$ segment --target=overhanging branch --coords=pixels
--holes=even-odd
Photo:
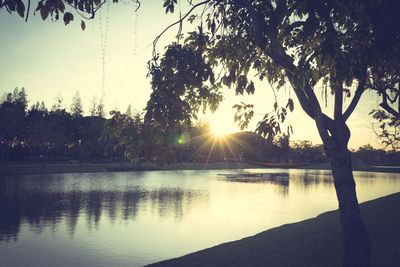
[[[291,60],[291,57],[286,54],[285,50],[279,42],[277,36],[277,31],[273,29],[271,25],[262,25],[255,9],[249,1],[241,0],[236,0],[236,3],[241,5],[247,8],[253,24],[253,32],[255,40],[260,49],[276,63],[284,69],[289,80],[293,88],[302,108],[306,113],[307,115],[316,120],[317,115],[322,113],[318,100],[316,97],[314,92],[310,86],[306,85],[303,89],[298,87],[293,81],[293,75],[296,70],[296,67]],[[263,28],[269,28],[268,32],[268,36],[271,42],[271,48],[267,50],[268,41],[263,34]],[[274,17],[273,10],[271,9],[271,16]]]

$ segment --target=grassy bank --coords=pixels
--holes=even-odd
[[[325,266],[330,266],[334,267],[341,266],[342,250],[342,238],[338,211],[331,211],[320,215],[315,218],[296,223],[284,225],[241,240],[226,243],[177,258],[150,265],[153,266],[263,266],[276,267],[294,266],[298,267]],[[386,197],[363,203],[360,206],[373,246],[372,254],[373,266],[382,267],[400,266],[400,192]]]

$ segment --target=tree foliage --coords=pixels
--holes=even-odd
[[[183,44],[173,44],[167,47],[163,57],[156,56],[150,64],[149,74],[153,76],[152,85],[154,90],[175,88],[175,83],[165,84],[167,80],[185,80],[185,73],[171,71],[172,67],[158,62],[186,62],[176,54],[201,54],[202,64],[207,65],[207,71],[196,73],[197,82],[188,80],[192,86],[200,88],[210,79],[216,90],[224,86],[235,89],[236,94],[252,94],[255,90],[252,76],[265,80],[278,89],[289,83],[293,89],[304,111],[315,120],[322,138],[326,146],[332,146],[334,141],[331,137],[340,123],[342,129],[346,127],[345,122],[354,110],[363,92],[368,89],[375,90],[382,98],[381,106],[396,116],[400,113],[393,105],[399,99],[399,57],[392,57],[400,52],[400,33],[395,20],[400,11],[394,1],[270,1],[254,1],[228,0],[226,1],[204,1],[197,4],[184,17],[188,17],[188,21],[199,25],[196,31],[188,33]],[[275,114],[267,114],[258,125],[257,131],[265,136],[272,138],[281,132],[281,123],[285,121],[288,109],[293,112],[294,106],[293,100],[289,98],[288,103],[274,103]],[[316,85],[321,83],[335,95],[335,111],[332,117],[322,112],[315,91]],[[241,127],[246,127],[254,113],[251,105],[242,103],[233,107],[237,109],[236,117]],[[174,1],[165,1],[166,12],[173,12]],[[344,110],[343,97],[351,98],[350,105]],[[204,6],[203,11],[196,13],[192,10],[199,6]],[[193,104],[183,98],[183,104]],[[203,79],[198,78],[202,73]],[[154,68],[159,70],[156,74]]]
[[[385,146],[385,148],[389,148],[393,150],[400,150],[400,118],[395,117],[394,115],[385,111],[381,109],[375,109],[370,112],[375,120],[376,120],[378,124],[378,128],[375,130],[378,136],[381,141]]]
[[[195,50],[190,47],[197,47],[197,45],[188,40],[186,47],[176,43],[169,46],[163,58],[159,60],[156,57],[153,62],[149,62],[149,73],[153,90],[146,108],[146,120],[154,119],[160,123],[165,127],[175,127],[181,123],[189,123],[193,118],[197,118],[197,114],[200,109],[205,110],[208,106],[213,111],[217,110],[219,102],[222,100],[222,95],[218,91],[219,88],[215,84],[214,74],[210,63],[206,62],[201,50]]]

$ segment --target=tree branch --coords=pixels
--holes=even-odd
[[[302,108],[306,113],[307,115],[316,120],[317,114],[322,114],[321,108],[313,90],[308,84],[303,89],[299,88],[293,81],[293,73],[295,72],[296,68],[292,61],[290,56],[287,54],[282,46],[279,42],[277,36],[277,32],[272,29],[270,24],[268,35],[272,44],[273,48],[266,50],[268,44],[267,40],[263,35],[262,26],[258,18],[255,8],[247,1],[240,0],[236,0],[236,2],[243,6],[247,7],[250,16],[253,22],[253,32],[255,40],[257,44],[263,52],[267,54],[273,61],[286,70],[286,74],[293,88]],[[271,16],[275,16],[272,13]]]
[[[347,108],[343,115],[343,120],[346,121],[348,119],[355,109],[362,95],[365,90],[365,84],[366,78],[364,77],[360,79],[354,96],[350,104]]]
[[[316,116],[315,121],[317,128],[319,134],[322,140],[324,145],[328,144],[330,141],[331,137],[329,134],[328,129],[332,129],[333,120],[331,119],[321,112],[321,113]]]
[[[340,83],[336,85],[335,86],[335,91],[334,110],[334,119],[336,120],[342,118],[343,104],[343,86],[340,81]]]
[[[314,91],[308,83],[307,82],[303,89],[305,92],[307,96],[311,106],[313,109],[314,116],[313,119],[317,119],[315,118],[321,113],[323,114],[321,107],[317,98]]]
[[[241,0],[236,0],[236,3],[247,7],[248,11],[253,23],[253,32],[256,43],[265,54],[269,56],[272,60],[284,69],[289,80],[302,108],[306,113],[309,116],[316,122],[319,134],[324,143],[330,142],[331,137],[328,131],[333,131],[334,127],[334,121],[322,112],[319,102],[314,92],[309,84],[305,84],[304,88],[299,88],[293,81],[293,75],[296,71],[296,67],[293,63],[292,59],[286,52],[277,37],[277,31],[270,26],[274,25],[262,26],[260,22],[255,9],[249,1]],[[271,43],[271,48],[267,50],[268,40],[264,37],[263,32],[264,28],[268,29],[267,37],[268,36]],[[272,5],[270,8],[271,16],[274,17]]]
[[[307,96],[304,91],[298,88],[292,81],[292,74],[287,71],[286,74],[288,77],[289,81],[292,86],[293,89],[302,108],[306,113],[308,116],[314,119],[314,113],[312,108],[310,105],[309,100]]]
[[[291,59],[285,52],[283,48],[278,41],[277,36],[277,31],[274,31],[274,25],[261,25],[259,17],[258,17],[255,9],[248,0],[236,0],[235,3],[244,7],[246,7],[253,23],[253,35],[256,43],[264,53],[265,53],[271,58],[279,65],[287,71],[292,74],[293,74],[296,68],[293,64]],[[268,36],[270,39],[272,46],[276,49],[269,49],[267,52],[266,48],[268,44],[268,40],[264,36],[263,29],[268,29]],[[273,9],[272,5],[268,5],[271,13],[271,17],[275,17],[273,13]],[[271,21],[276,21],[276,19],[271,19]]]
[[[26,23],[28,20],[30,9],[31,0],[28,0],[28,4],[26,16],[25,21]]]
[[[380,105],[382,108],[397,118],[400,119],[400,110],[398,111],[397,111],[390,106],[387,102],[387,97],[386,92],[382,92],[382,103]]]
[[[192,6],[192,8],[182,17],[177,21],[171,24],[167,27],[154,39],[153,44],[153,57],[155,57],[155,49],[158,41],[164,33],[170,29],[172,27],[178,24],[181,24],[186,17],[191,14],[193,10],[202,5],[204,5],[210,2],[212,0],[208,0],[204,1]]]

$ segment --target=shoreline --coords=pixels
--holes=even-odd
[[[298,267],[327,266],[341,266],[343,250],[342,245],[342,237],[338,210],[323,213],[313,218],[298,222],[284,225],[235,241],[225,243],[179,257],[147,265],[156,267],[173,266],[264,266],[275,267],[294,266]],[[369,201],[360,204],[360,208],[369,233],[372,244],[372,266],[400,266],[400,208],[400,192]]]
[[[163,167],[156,166],[155,164],[147,163],[138,165],[134,165],[131,163],[122,162],[100,163],[82,163],[54,162],[50,163],[43,165],[39,163],[16,163],[0,164],[0,177],[6,175],[20,175],[43,174],[77,173],[111,172],[149,171],[178,170],[203,170],[226,169],[241,169],[264,168],[256,165],[245,163],[211,163],[207,164],[201,163],[192,163],[188,164],[184,163],[167,165]]]
[[[19,175],[42,174],[76,173],[110,172],[148,171],[177,170],[206,170],[229,169],[263,169],[274,168],[291,169],[330,170],[330,166],[326,163],[318,164],[268,163],[242,163],[236,162],[206,163],[175,163],[161,167],[154,165],[156,164],[146,163],[138,165],[134,165],[130,163],[123,162],[101,163],[79,163],[56,162],[43,165],[39,163],[0,163],[0,177],[7,175]],[[353,171],[381,172],[392,173],[400,173],[400,169],[399,166],[367,166],[353,165]]]

